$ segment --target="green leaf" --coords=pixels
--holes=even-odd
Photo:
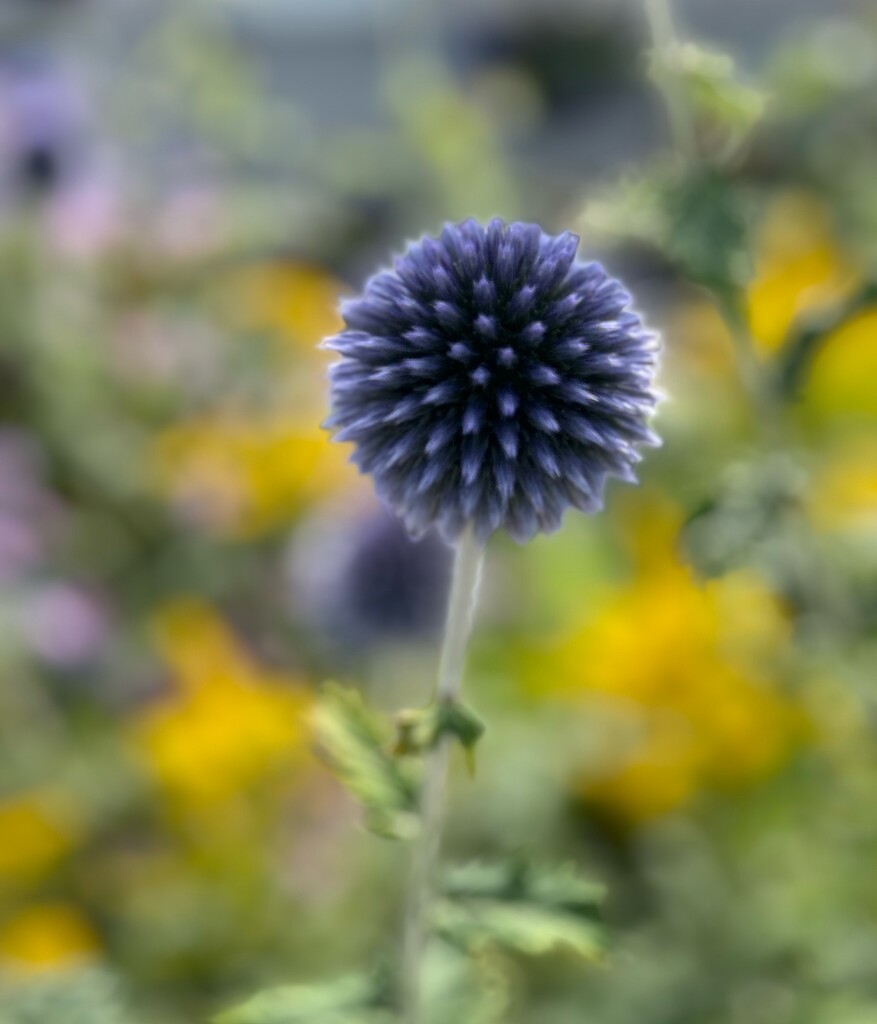
[[[352,795],[357,799],[364,809],[366,826],[375,833],[389,838],[410,839],[418,832],[417,786],[410,772],[390,751],[391,731],[387,722],[367,708],[359,692],[328,683],[313,713],[313,718],[319,753]]]
[[[401,755],[417,754],[433,749],[443,735],[458,739],[470,760],[470,770],[473,766],[474,749],[485,730],[485,725],[475,712],[458,701],[439,701],[431,704],[425,708],[404,710],[396,716],[397,736],[395,752]]]
[[[580,219],[580,226],[585,233],[593,232],[613,238],[630,239],[662,250],[667,233],[666,216],[662,195],[667,169],[656,167],[645,173],[625,175],[621,181],[592,199],[586,205]]]
[[[732,58],[724,53],[710,50],[694,44],[687,43],[655,55],[652,62],[652,76],[660,86],[670,79],[675,80],[694,116],[698,129],[700,146],[721,160],[731,156],[752,131],[766,110],[767,98],[764,92],[741,81]]]
[[[393,992],[388,971],[379,971],[369,975],[352,975],[313,985],[288,985],[269,989],[214,1018],[214,1024],[394,1024],[399,1020],[391,1009]],[[489,957],[471,957],[443,943],[431,942],[425,951],[423,964],[422,997],[424,1016],[431,1024],[498,1024],[505,1020],[509,997],[506,976]]]
[[[241,1005],[215,1017],[215,1024],[390,1024],[393,1015],[375,1005],[381,994],[381,988],[375,977],[356,975],[330,981],[321,985],[289,985],[267,990],[256,995]]]
[[[539,955],[564,946],[587,960],[600,961],[605,953],[604,929],[598,916],[603,895],[602,888],[581,878],[570,865],[550,869],[536,868],[522,860],[500,865],[469,865],[450,874],[443,889],[443,897],[435,907],[435,927],[446,939],[474,952],[495,946],[529,955]]]
[[[669,165],[657,165],[642,175],[629,177],[605,195],[589,203],[582,214],[582,226],[585,230],[636,242],[655,250],[691,281],[720,290],[735,290],[746,285],[751,275],[749,235],[749,206],[745,197],[721,171],[705,166],[686,168]]]
[[[681,180],[668,182],[662,194],[666,220],[666,234],[663,240],[667,252],[689,279],[709,287],[724,289],[736,289],[746,285],[751,275],[748,210],[743,196],[722,173],[702,167]]]

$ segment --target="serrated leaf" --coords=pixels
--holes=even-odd
[[[408,839],[416,835],[418,826],[417,807],[417,787],[410,771],[390,753],[390,729],[388,723],[369,709],[358,692],[329,683],[325,689],[312,714],[319,753],[351,794],[357,799],[364,809],[366,826],[375,833],[389,838]]]
[[[215,1018],[215,1024],[388,1024],[393,1019],[390,1014],[374,1005],[378,988],[373,977],[356,975],[331,981],[322,985],[287,985],[267,990],[254,996],[239,1006],[223,1013]]]
[[[444,898],[435,907],[435,927],[441,935],[473,952],[496,946],[528,955],[540,955],[564,947],[591,961],[601,960],[605,952],[605,932],[599,917],[599,909],[603,896],[602,888],[583,879],[569,866],[550,869],[538,868],[521,861],[495,866],[474,864],[450,874],[443,889]]]
[[[467,948],[475,950],[495,944],[525,955],[543,955],[559,947],[566,947],[585,959],[596,961],[603,958],[605,947],[602,927],[596,922],[578,920],[560,915],[556,911],[525,904],[512,904],[499,901],[482,901],[477,908],[448,903],[439,908],[439,929]]]

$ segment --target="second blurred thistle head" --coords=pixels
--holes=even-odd
[[[287,564],[292,598],[332,647],[350,653],[387,644],[424,641],[434,638],[440,630],[450,579],[451,551],[433,535],[413,542],[399,521],[381,506],[327,516],[323,514],[306,524],[297,534],[290,546]]]
[[[28,199],[41,198],[66,184],[78,171],[84,150],[87,121],[85,100],[75,82],[61,69],[46,61],[21,58],[0,63],[0,165],[7,190],[16,197]]]

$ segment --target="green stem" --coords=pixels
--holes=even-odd
[[[716,289],[713,292],[719,310],[728,328],[738,374],[743,390],[758,418],[760,427],[768,440],[777,441],[782,437],[785,428],[775,394],[771,389],[763,368],[759,363],[753,345],[747,314],[741,293],[736,289]]]
[[[447,773],[453,736],[442,735],[433,750],[427,755],[420,801],[421,829],[413,854],[405,915],[401,971],[404,1024],[418,1024],[421,1020],[421,985],[422,963],[427,941],[429,904],[432,897],[435,873],[439,858],[443,824]],[[467,529],[458,541],[435,694],[436,701],[451,703],[459,699],[466,648],[471,631],[484,555],[483,546],[478,543],[471,529]]]
[[[693,162],[698,158],[696,126],[693,115],[684,92],[684,86],[675,68],[678,58],[679,43],[675,30],[669,0],[644,0],[645,10],[652,36],[654,51],[655,69],[654,73],[665,102],[675,145],[685,160]]]
[[[680,45],[674,27],[670,0],[643,0],[652,35],[656,66],[656,82],[664,99],[677,152],[691,168],[701,160],[697,147],[696,122],[681,79],[674,71]],[[783,428],[779,409],[755,353],[742,293],[738,287],[711,288],[719,310],[729,329],[738,375],[742,386],[765,434],[774,440],[781,435]]]

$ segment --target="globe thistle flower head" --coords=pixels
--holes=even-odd
[[[470,220],[412,244],[393,266],[368,280],[363,295],[341,305],[346,329],[323,344],[342,356],[330,371],[330,415],[325,424],[339,440],[354,442],[353,462],[372,476],[378,493],[417,537],[434,526],[450,542],[470,523],[480,541],[499,528],[521,541],[558,527],[568,505],[591,513],[599,509],[607,476],[631,480],[640,445],[658,443],[647,424],[658,398],[653,386],[658,342],[629,307],[630,295],[597,263],[576,261],[577,237],[569,232],[549,237],[538,225],[492,221],[487,227]]]

